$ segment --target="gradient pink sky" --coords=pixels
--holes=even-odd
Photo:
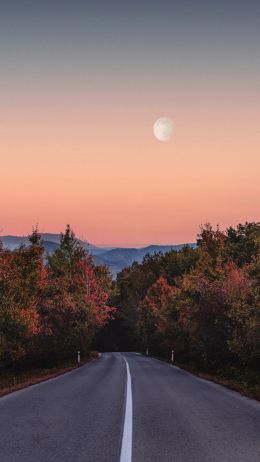
[[[26,49],[22,58],[15,47],[33,37],[35,31],[21,28],[20,34],[4,53],[4,71],[1,85],[0,138],[1,172],[0,193],[1,201],[0,234],[28,234],[37,222],[42,232],[61,232],[69,222],[78,236],[98,245],[137,246],[153,243],[171,244],[195,241],[200,224],[207,221],[224,227],[242,222],[260,220],[260,128],[259,55],[254,48],[249,56],[240,52],[254,42],[255,35],[243,37],[237,42],[228,32],[219,44],[218,27],[213,35],[207,35],[209,28],[208,23],[204,31],[206,44],[195,53],[192,37],[173,49],[173,55],[168,53],[172,46],[169,29],[164,53],[158,55],[149,42],[144,43],[135,56],[130,31],[122,39],[127,49],[115,44],[112,31],[109,56],[95,40],[75,57],[73,42],[66,58],[66,45],[59,43],[54,51],[42,41],[35,49]],[[167,115],[173,119],[176,126],[175,135],[169,143],[161,143],[154,138],[152,128],[155,118]],[[156,44],[157,35],[151,19],[144,25]],[[203,44],[203,28],[198,39]],[[198,35],[200,24],[194,26]]]

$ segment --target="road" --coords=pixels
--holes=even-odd
[[[260,404],[227,389],[196,377],[171,365],[133,353],[104,353],[100,359],[59,377],[0,398],[0,462],[7,462],[159,462],[260,462]]]

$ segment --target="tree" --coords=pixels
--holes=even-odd
[[[141,338],[143,342],[143,347],[147,346],[155,352],[159,352],[163,334],[167,325],[168,312],[173,301],[174,293],[174,288],[170,287],[164,278],[160,277],[149,289],[145,298],[139,305],[138,312],[139,317],[137,327]]]
[[[44,265],[43,254],[44,250],[41,244],[37,230],[34,230],[32,235],[28,237],[31,244],[29,247],[21,246],[18,250],[11,251],[0,248],[0,335],[1,339],[0,350],[0,362],[4,365],[9,365],[31,355],[33,348],[33,341],[39,330],[39,305],[41,296],[41,292],[45,284],[46,276],[46,271]]]
[[[254,222],[250,223],[246,222],[245,224],[239,224],[236,228],[230,227],[227,229],[226,252],[227,257],[235,262],[241,267],[246,264],[249,264],[255,256],[259,253],[260,245],[260,223],[256,223]]]
[[[60,245],[48,259],[48,284],[41,310],[42,332],[41,343],[48,344],[48,348],[41,347],[45,357],[51,357],[54,361],[73,356],[79,348],[83,354],[88,351],[94,334],[99,328],[103,327],[113,315],[114,309],[108,306],[107,302],[109,295],[109,274],[103,269],[95,270],[92,258],[79,243],[70,227],[66,227],[65,233],[61,235]]]

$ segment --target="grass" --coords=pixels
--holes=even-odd
[[[67,360],[58,365],[48,368],[37,368],[21,371],[10,370],[6,370],[0,371],[0,397],[12,392],[41,382],[58,376],[79,367],[75,360],[76,359],[71,360]],[[98,357],[98,352],[92,352],[87,356],[83,357],[81,361],[80,367],[94,359]]]

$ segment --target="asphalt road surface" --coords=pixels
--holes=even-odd
[[[196,377],[173,366],[133,353],[104,353],[101,358],[85,366],[59,377],[0,398],[0,462],[198,462],[260,462],[260,404],[227,389]]]

